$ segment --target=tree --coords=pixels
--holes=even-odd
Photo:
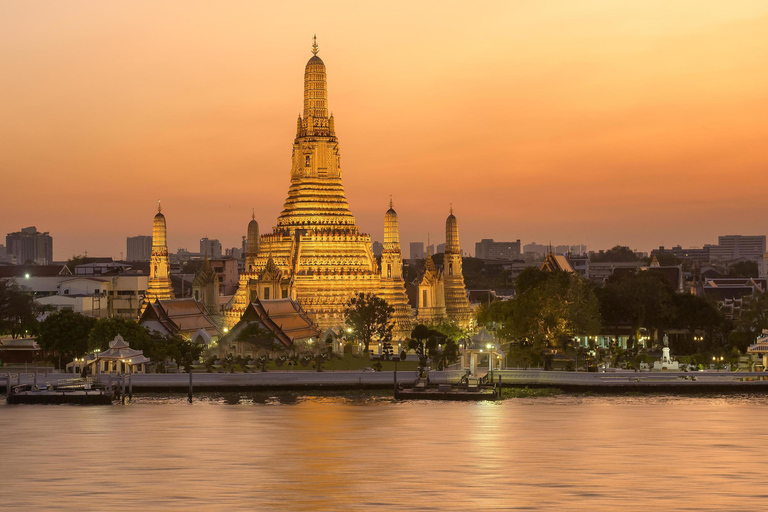
[[[200,260],[187,260],[182,266],[181,272],[184,274],[197,274],[202,271],[204,265],[204,261]]]
[[[158,356],[155,352],[157,342],[161,337],[154,338],[155,343],[153,343],[153,337],[147,329],[139,325],[135,320],[122,318],[106,318],[97,320],[90,333],[88,339],[88,350],[105,350],[109,348],[109,344],[119,333],[132,349],[142,350],[147,357]]]
[[[743,352],[752,344],[763,330],[768,329],[768,293],[756,293],[750,297],[745,297],[741,312],[740,318],[735,322],[734,329],[730,334],[729,339],[730,344]]]
[[[758,265],[756,261],[743,261],[735,264],[730,267],[729,272],[729,276],[738,277],[758,277],[759,273]]]
[[[203,350],[203,346],[181,338],[176,335],[169,340],[172,345],[172,357],[179,366],[184,368],[186,372],[191,372],[193,363],[199,360]]]
[[[526,276],[527,283],[522,287],[522,294],[518,289],[518,296],[514,299],[512,321],[510,332],[516,339],[531,339],[535,349],[557,348],[575,335],[596,334],[601,329],[601,320],[598,301],[592,284],[577,274],[562,272],[548,272],[536,270],[540,274]]]
[[[716,328],[722,324],[724,320],[723,316],[716,306],[705,299],[691,294],[674,294],[672,302],[672,317],[670,323],[671,327],[687,330],[686,342],[684,346],[672,345],[673,352],[677,354],[691,354],[696,352],[698,348],[693,339],[696,331],[705,331],[711,336]]]
[[[87,257],[83,255],[74,255],[65,264],[72,273],[75,273],[75,267],[77,266],[95,262],[96,258]]]
[[[32,294],[15,282],[2,280],[0,284],[0,333],[8,333],[14,338],[35,333],[38,326],[37,315],[43,310],[34,300]]]
[[[668,281],[659,273],[647,271],[640,271],[636,273],[622,274],[614,274],[599,291],[600,309],[605,324],[615,327],[628,324],[635,339],[641,327],[651,330],[662,329],[668,325],[673,311],[673,300],[675,293]]]
[[[254,355],[263,373],[267,370],[268,361],[285,350],[285,346],[274,334],[259,323],[255,322],[249,324],[237,333],[235,340],[247,342],[252,348]]]
[[[346,323],[358,340],[363,341],[365,353],[368,353],[370,344],[373,339],[377,339],[382,342],[391,342],[393,327],[391,320],[394,310],[384,299],[372,294],[360,293],[349,300],[345,311]]]
[[[478,324],[485,326],[496,332],[496,336],[501,339],[509,340],[513,337],[511,329],[514,313],[514,300],[495,300],[488,305],[482,304],[478,307],[477,314]]]
[[[77,313],[65,310],[51,314],[40,323],[38,341],[42,349],[59,360],[67,361],[85,355],[89,350],[89,334],[96,323],[96,319]]]
[[[606,251],[601,251],[598,253],[594,253],[590,255],[590,262],[629,262],[638,261],[638,257],[629,247],[617,245]]]

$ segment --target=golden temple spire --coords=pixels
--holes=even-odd
[[[328,126],[319,119],[328,119],[326,72],[325,64],[317,54],[318,49],[315,38],[312,50],[314,55],[310,58],[305,67],[304,109],[303,116],[304,120],[310,117],[317,119],[319,124],[315,126],[323,125]],[[307,131],[312,135],[312,128],[308,124]]]
[[[158,200],[158,212],[159,214],[162,210],[161,206],[161,202],[162,201]]]
[[[317,44],[317,41],[316,34],[314,34],[313,37],[312,53],[316,56],[319,51],[319,48]]]
[[[458,227],[457,219],[453,214],[453,209],[451,203],[450,213],[446,221],[446,242],[445,249],[446,253],[452,252],[460,254],[460,249]]]
[[[393,208],[393,201],[392,196],[390,196],[389,209],[385,214],[384,223],[384,249],[392,251],[396,250],[399,252],[400,248],[399,239],[399,230],[397,214]]]
[[[252,220],[255,220],[255,208],[252,208]]]

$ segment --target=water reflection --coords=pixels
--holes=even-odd
[[[465,403],[395,402],[385,395],[297,393],[229,393],[198,395],[191,406],[184,396],[142,395],[127,407],[0,406],[0,454],[4,470],[4,485],[0,486],[0,509],[5,510],[444,510],[617,510],[763,510],[765,462],[762,451],[766,441],[767,397],[750,395],[688,397],[672,396],[563,396],[508,400],[501,403]]]

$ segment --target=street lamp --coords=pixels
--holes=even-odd
[[[492,346],[490,343],[486,345],[486,349],[487,347],[489,351],[488,359],[489,365],[489,372],[492,382],[493,378],[492,372],[493,370],[493,366],[492,362],[493,358],[493,353]]]

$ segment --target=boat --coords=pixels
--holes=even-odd
[[[394,398],[400,400],[442,400],[465,401],[496,400],[501,399],[501,381],[489,383],[487,376],[483,377],[473,377],[468,372],[456,384],[446,383],[437,384],[429,382],[429,374],[425,377],[420,377],[415,380],[412,387],[404,387],[402,383],[397,382],[396,371],[395,376]]]
[[[77,378],[57,381],[57,384],[49,384],[45,386],[37,386],[33,384],[20,384],[10,387],[7,397],[7,404],[68,404],[91,405],[111,405],[119,394],[119,388],[113,387],[111,382],[107,385],[96,382],[89,378]]]

